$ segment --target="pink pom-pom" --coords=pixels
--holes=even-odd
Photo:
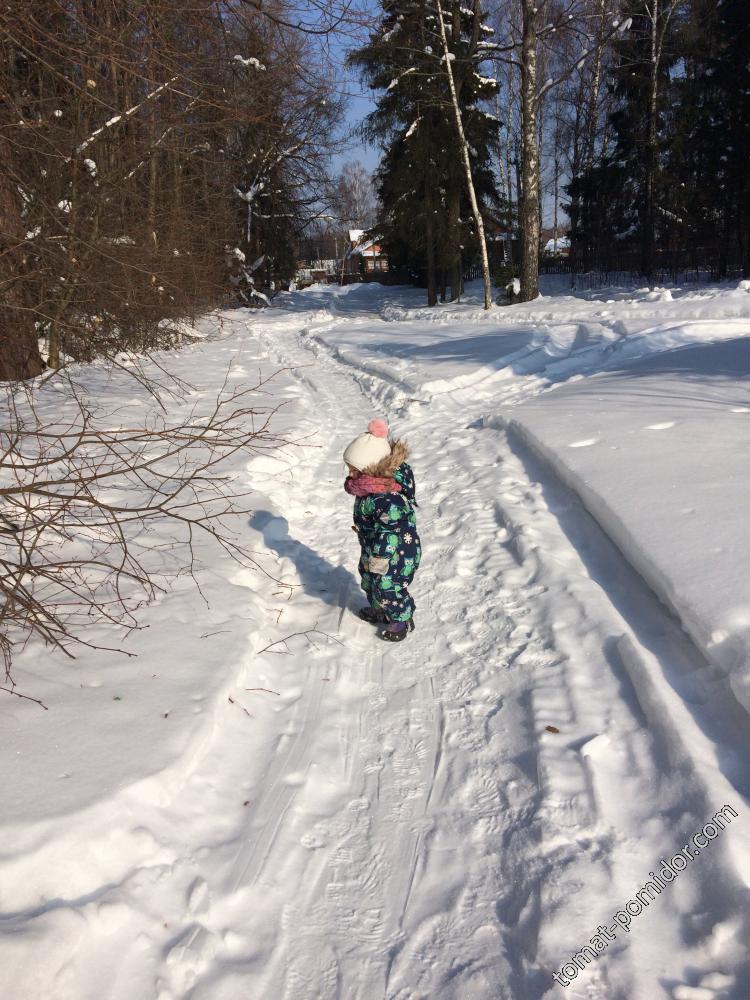
[[[384,420],[378,419],[373,419],[368,425],[368,432],[375,437],[384,438],[388,438],[388,425]]]

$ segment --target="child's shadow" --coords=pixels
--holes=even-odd
[[[254,513],[249,521],[250,527],[262,533],[265,545],[283,557],[291,560],[297,569],[304,591],[330,605],[343,608],[349,605],[352,599],[349,595],[358,590],[359,584],[355,577],[343,566],[334,566],[309,547],[289,536],[289,526],[287,520],[262,509]]]

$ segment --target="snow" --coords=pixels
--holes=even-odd
[[[84,165],[92,178],[96,178],[98,170],[97,165],[95,161],[89,158],[84,158]]]
[[[258,71],[265,71],[266,66],[259,61],[256,57],[252,57],[246,58],[238,54],[233,57],[234,61],[246,68],[252,68]]]
[[[412,123],[407,131],[405,135],[405,139],[409,138],[413,135],[417,128],[421,117],[417,117]]]
[[[570,248],[571,244],[569,236],[563,235],[554,238],[554,237],[545,242],[544,251],[548,253],[554,253],[561,250]]]
[[[523,404],[513,422],[530,445],[544,454],[665,603],[672,608],[705,656],[728,677],[738,701],[750,713],[750,579],[743,570],[750,562],[750,532],[746,529],[749,476],[741,470],[740,458],[750,438],[750,400],[746,383],[750,375],[750,322],[724,321],[721,334],[711,322],[692,321],[668,331],[672,342],[678,338],[684,343],[660,352],[658,333],[652,335],[642,358],[619,360],[616,349],[604,372],[558,390],[550,400]]]
[[[198,544],[199,583],[180,575],[125,642],[135,659],[83,649],[73,662],[33,644],[18,653],[16,669],[22,690],[45,701],[50,711],[10,698],[0,702],[3,721],[3,876],[0,981],[7,1000],[52,996],[106,1000],[234,1000],[241,997],[468,1000],[747,998],[748,968],[750,615],[747,439],[750,428],[750,285],[621,288],[577,295],[551,277],[534,303],[481,309],[481,288],[469,285],[463,303],[426,309],[423,290],[325,285],[277,296],[270,309],[221,311],[198,323],[198,341],[159,359],[191,387],[179,407],[207,412],[228,370],[232,386],[278,371],[259,402],[288,443],[274,453],[236,456],[227,471],[239,491],[252,490],[252,514],[233,523],[266,572],[243,570],[207,541]],[[340,452],[373,415],[385,416],[412,447],[425,558],[416,578],[417,630],[401,647],[387,648],[350,612],[360,603]],[[727,805],[737,814],[607,949],[563,985],[552,979],[637,894],[664,859],[671,859]],[[91,366],[77,372],[78,386],[131,426],[151,405],[135,382]],[[39,404],[59,417],[65,401],[50,392]],[[121,641],[101,626],[91,638],[111,647]],[[153,540],[175,559],[179,549],[167,535]]]
[[[416,71],[416,67],[409,67],[398,77],[393,79],[389,84],[386,89],[387,92],[393,89],[397,86],[401,79],[410,74]]]

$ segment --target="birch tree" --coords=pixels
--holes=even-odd
[[[449,85],[452,106],[463,164],[467,188],[477,232],[482,269],[484,292],[484,308],[489,309],[492,304],[492,293],[491,280],[483,220],[476,194],[473,178],[468,143],[465,135],[460,107],[452,69],[452,54],[448,44],[441,0],[435,0],[442,42],[446,73]]]
[[[541,203],[540,106],[551,91],[565,82],[603,49],[615,35],[628,27],[628,22],[619,15],[617,8],[609,4],[603,15],[605,26],[602,31],[601,18],[592,17],[591,0],[508,0],[500,9],[500,36],[498,40],[484,43],[483,48],[499,62],[513,66],[520,76],[519,97],[521,123],[519,212],[521,247],[520,301],[530,301],[539,295],[539,258]],[[542,63],[547,71],[541,75]]]
[[[401,0],[397,3],[383,2],[383,17],[367,44],[350,56],[351,63],[359,68],[372,88],[380,92],[373,112],[365,119],[366,138],[381,145],[384,154],[376,177],[383,213],[381,228],[392,262],[424,272],[430,306],[445,298],[448,284],[452,301],[459,297],[462,289],[462,267],[468,253],[481,252],[479,234],[467,184],[464,153],[468,154],[474,197],[481,214],[482,205],[498,202],[496,184],[492,171],[491,154],[495,144],[496,119],[482,103],[493,99],[497,92],[497,81],[478,72],[483,58],[478,42],[493,32],[485,25],[485,15],[478,2],[472,10],[455,1],[437,8],[432,0],[416,3]],[[454,110],[457,103],[466,148],[462,151]],[[450,79],[445,65],[450,64]]]
[[[685,0],[646,0],[641,10],[636,13],[646,21],[649,41],[648,57],[649,61],[648,82],[648,114],[645,141],[645,170],[641,224],[641,271],[646,276],[652,276],[655,262],[656,194],[657,174],[659,168],[658,149],[660,89],[664,75],[665,44],[671,29],[674,15]]]

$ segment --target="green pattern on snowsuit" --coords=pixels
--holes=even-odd
[[[421,559],[421,546],[416,526],[414,477],[409,464],[403,463],[392,477],[402,485],[401,493],[373,494],[356,498],[354,505],[354,523],[361,544],[361,556],[358,567],[362,586],[371,607],[382,610],[390,621],[408,621],[413,617],[415,603],[408,589]]]

